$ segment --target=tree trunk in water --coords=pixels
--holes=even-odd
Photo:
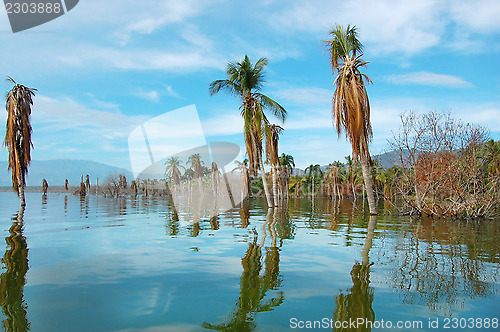
[[[20,204],[23,208],[26,204],[25,197],[25,186],[22,180],[19,180],[18,183],[18,195],[20,200]]]
[[[366,191],[366,193],[368,201],[370,213],[372,215],[377,215],[378,213],[374,196],[373,186],[372,183],[368,161],[366,157],[367,156],[361,155],[360,158],[362,169],[363,175]]]
[[[271,167],[272,173],[273,188],[274,206],[277,207],[278,205],[279,196],[278,195],[278,183],[277,170],[276,165],[272,165]]]
[[[369,259],[369,252],[372,247],[372,241],[374,236],[374,232],[377,220],[377,217],[372,215],[369,220],[368,228],[367,229],[367,233],[364,246],[361,254],[362,258],[362,264],[363,266],[367,266],[370,264]]]
[[[267,202],[268,208],[272,208],[273,206],[272,199],[271,199],[267,181],[264,167],[262,162],[262,158],[260,155],[258,160],[260,168],[262,179],[264,190]]]

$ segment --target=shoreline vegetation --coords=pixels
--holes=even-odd
[[[497,218],[500,205],[500,141],[490,140],[485,128],[463,123],[453,118],[450,113],[440,114],[433,112],[418,116],[411,112],[401,115],[402,128],[389,143],[397,157],[395,165],[389,168],[381,167],[379,160],[373,158],[371,176],[376,204],[383,202],[393,207],[397,213],[404,215],[459,219]],[[362,169],[350,156],[345,156],[345,163],[336,161],[323,168],[318,164],[308,166],[302,174],[291,175],[295,165],[292,155],[281,154],[276,167],[266,174],[266,182],[259,176],[250,176],[248,169],[248,160],[236,161],[232,173],[236,171],[241,180],[241,194],[250,198],[265,198],[264,183],[279,200],[279,206],[287,205],[289,199],[300,198],[314,199],[327,198],[333,201],[346,199],[366,201]],[[185,168],[180,159],[166,161],[165,179],[136,179],[129,182],[124,174],[111,174],[100,184],[92,183],[88,176],[82,175],[79,185],[45,185],[26,187],[26,192],[45,194],[64,194],[84,197],[94,195],[109,197],[140,196],[146,199],[150,197],[172,197],[171,190],[186,189],[184,193],[190,195],[201,189],[204,194],[212,194],[214,179],[220,179],[222,175],[215,164],[210,169],[197,161],[197,155],[188,157],[189,168]],[[0,187],[0,192],[14,191],[12,187]],[[441,135],[434,137],[425,131],[431,129]],[[410,144],[428,149],[411,150]],[[414,129],[421,135],[413,136],[409,133]],[[415,141],[423,137],[427,140],[425,144]],[[441,146],[447,146],[447,153]],[[275,180],[278,186],[273,190]]]
[[[491,140],[487,128],[463,123],[447,112],[419,114],[408,111],[401,115],[400,128],[388,142],[389,147],[397,156],[397,162],[390,168],[384,168],[370,156],[369,147],[373,136],[370,117],[370,105],[365,84],[372,84],[371,79],[361,71],[369,62],[362,59],[363,49],[355,26],[343,27],[338,25],[329,32],[330,39],[323,42],[329,54],[334,86],[331,114],[339,139],[343,132],[352,149],[352,155],[345,157],[345,162],[335,161],[324,167],[314,163],[306,167],[304,175],[292,175],[296,165],[293,156],[279,152],[279,138],[284,128],[270,122],[265,112],[271,113],[280,123],[286,122],[287,110],[276,101],[262,92],[268,60],[260,57],[254,64],[246,54],[241,61],[228,62],[224,79],[212,81],[208,87],[209,95],[214,96],[222,91],[242,102],[239,111],[244,121],[243,129],[247,160],[235,161],[235,167],[231,172],[221,173],[218,164],[204,165],[199,154],[190,155],[186,161],[174,156],[165,161],[165,170],[163,179],[135,179],[128,183],[124,174],[112,174],[100,184],[98,178],[93,186],[88,175],[82,174],[79,185],[76,179],[66,179],[64,186],[53,186],[44,179],[40,187],[26,187],[25,179],[31,159],[31,127],[30,116],[36,89],[17,84],[11,77],[7,79],[15,85],[7,94],[6,108],[8,112],[6,136],[4,142],[9,151],[9,169],[12,173],[13,188],[19,196],[21,206],[25,206],[24,191],[47,193],[56,192],[83,196],[92,195],[116,196],[129,195],[159,196],[177,194],[184,197],[211,196],[218,200],[226,189],[233,207],[235,200],[226,175],[230,174],[243,199],[247,197],[265,197],[269,209],[281,207],[292,197],[310,197],[313,203],[316,197],[328,197],[334,200],[347,198],[367,200],[370,215],[378,215],[377,204],[382,200],[391,204],[403,215],[458,218],[456,219],[495,218],[500,206],[500,141]],[[264,164],[270,165],[270,172],[265,171]]]

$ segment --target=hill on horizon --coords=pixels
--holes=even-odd
[[[101,163],[84,160],[59,159],[55,160],[47,160],[43,161],[37,160],[33,160],[29,168],[27,179],[27,186],[41,186],[44,177],[50,186],[63,186],[67,178],[70,185],[78,185],[82,176],[89,175],[91,183],[95,183],[97,178],[99,178],[99,182],[103,183],[108,176],[112,174],[124,174],[128,179],[132,180],[133,176],[130,171]],[[11,174],[8,170],[8,161],[0,161],[0,186],[12,186]]]
[[[27,186],[41,186],[43,178],[47,179],[49,186],[63,186],[66,178],[71,186],[79,184],[82,175],[86,176],[88,174],[90,177],[91,183],[95,183],[97,177],[102,184],[108,176],[112,174],[124,174],[130,182],[133,178],[133,174],[128,170],[92,161],[84,160],[61,159],[55,160],[33,160],[30,166],[27,179]],[[391,151],[374,156],[373,159],[379,160],[381,168],[389,168],[397,164],[397,155],[395,151]],[[7,170],[8,165],[7,161],[0,161],[0,186],[12,186],[11,173]],[[291,174],[305,176],[305,170],[298,168],[294,168]],[[328,165],[324,165],[320,167],[324,172]]]

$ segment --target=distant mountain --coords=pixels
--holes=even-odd
[[[95,183],[97,176],[101,184],[111,174],[123,174],[129,179],[133,179],[132,173],[127,170],[92,161],[78,160],[61,159],[42,161],[33,160],[29,169],[27,180],[27,186],[41,186],[43,178],[47,179],[49,185],[63,186],[66,178],[70,185],[76,185],[80,183],[81,175],[90,175],[91,183]],[[12,186],[11,175],[7,168],[8,164],[7,161],[0,161],[0,186]]]
[[[377,160],[382,168],[390,168],[394,166],[401,166],[400,156],[399,152],[397,152],[393,150],[382,154],[371,157],[376,160]],[[404,159],[406,160],[410,157],[410,153],[408,150],[404,150],[402,153]],[[415,153],[415,157],[418,157],[419,153],[417,150]]]
[[[395,151],[388,151],[390,152],[383,153],[372,157],[372,159],[377,160],[379,163],[380,167],[385,168],[390,168],[396,165],[401,165],[401,164],[399,160],[399,153]]]

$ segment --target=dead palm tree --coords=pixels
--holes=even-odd
[[[7,93],[6,102],[6,109],[8,113],[4,144],[7,148],[9,152],[9,159],[8,168],[12,173],[12,179],[13,187],[18,194],[22,206],[26,205],[24,191],[26,182],[25,179],[31,159],[31,149],[33,145],[31,140],[32,128],[30,122],[31,108],[36,89],[32,88],[28,88],[15,82],[11,77],[7,77],[10,82],[14,83],[14,87]]]
[[[42,190],[44,195],[47,195],[49,186],[47,180],[44,178],[42,181]]]
[[[190,168],[193,172],[194,176],[194,179],[197,179],[198,183],[198,187],[200,191],[202,188],[202,169],[203,161],[202,161],[199,153],[197,153],[190,156],[189,157],[186,163],[186,164],[190,164]]]
[[[286,110],[278,103],[269,97],[260,92],[264,79],[264,69],[268,62],[266,58],[260,58],[254,65],[250,60],[247,54],[242,62],[230,62],[226,69],[227,78],[223,80],[217,80],[212,82],[209,87],[210,94],[214,95],[223,90],[232,95],[240,98],[242,102],[241,110],[241,114],[244,120],[244,134],[247,153],[249,157],[249,163],[250,173],[254,175],[260,167],[264,189],[266,196],[268,207],[273,206],[262,161],[262,144],[266,127],[270,124],[263,110],[268,109],[279,119],[283,122],[286,117]]]
[[[272,124],[267,127],[266,134],[266,154],[267,162],[271,164],[271,170],[273,186],[274,207],[278,206],[279,197],[278,196],[278,170],[277,166],[278,166],[280,162],[278,154],[278,146],[279,134],[282,132],[283,128],[274,124]]]
[[[341,197],[342,195],[341,185],[340,172],[339,166],[335,163],[333,163],[329,165],[329,170],[327,174],[328,180],[331,182],[333,191],[332,194],[332,199],[336,199]]]
[[[218,188],[220,181],[220,173],[216,162],[212,162],[211,177],[212,190],[215,198],[217,201],[218,192]]]
[[[338,25],[329,32],[333,40],[326,41],[330,53],[332,72],[337,75],[334,82],[335,90],[333,97],[332,114],[339,138],[342,131],[346,132],[346,137],[352,145],[352,153],[355,160],[360,160],[366,189],[370,212],[373,215],[377,214],[372,182],[370,174],[370,164],[371,160],[369,152],[368,145],[372,138],[372,132],[370,120],[370,106],[365,83],[372,83],[368,76],[360,72],[360,67],[364,67],[368,63],[361,59],[362,44],[358,41],[356,28],[349,26],[345,29]]]

